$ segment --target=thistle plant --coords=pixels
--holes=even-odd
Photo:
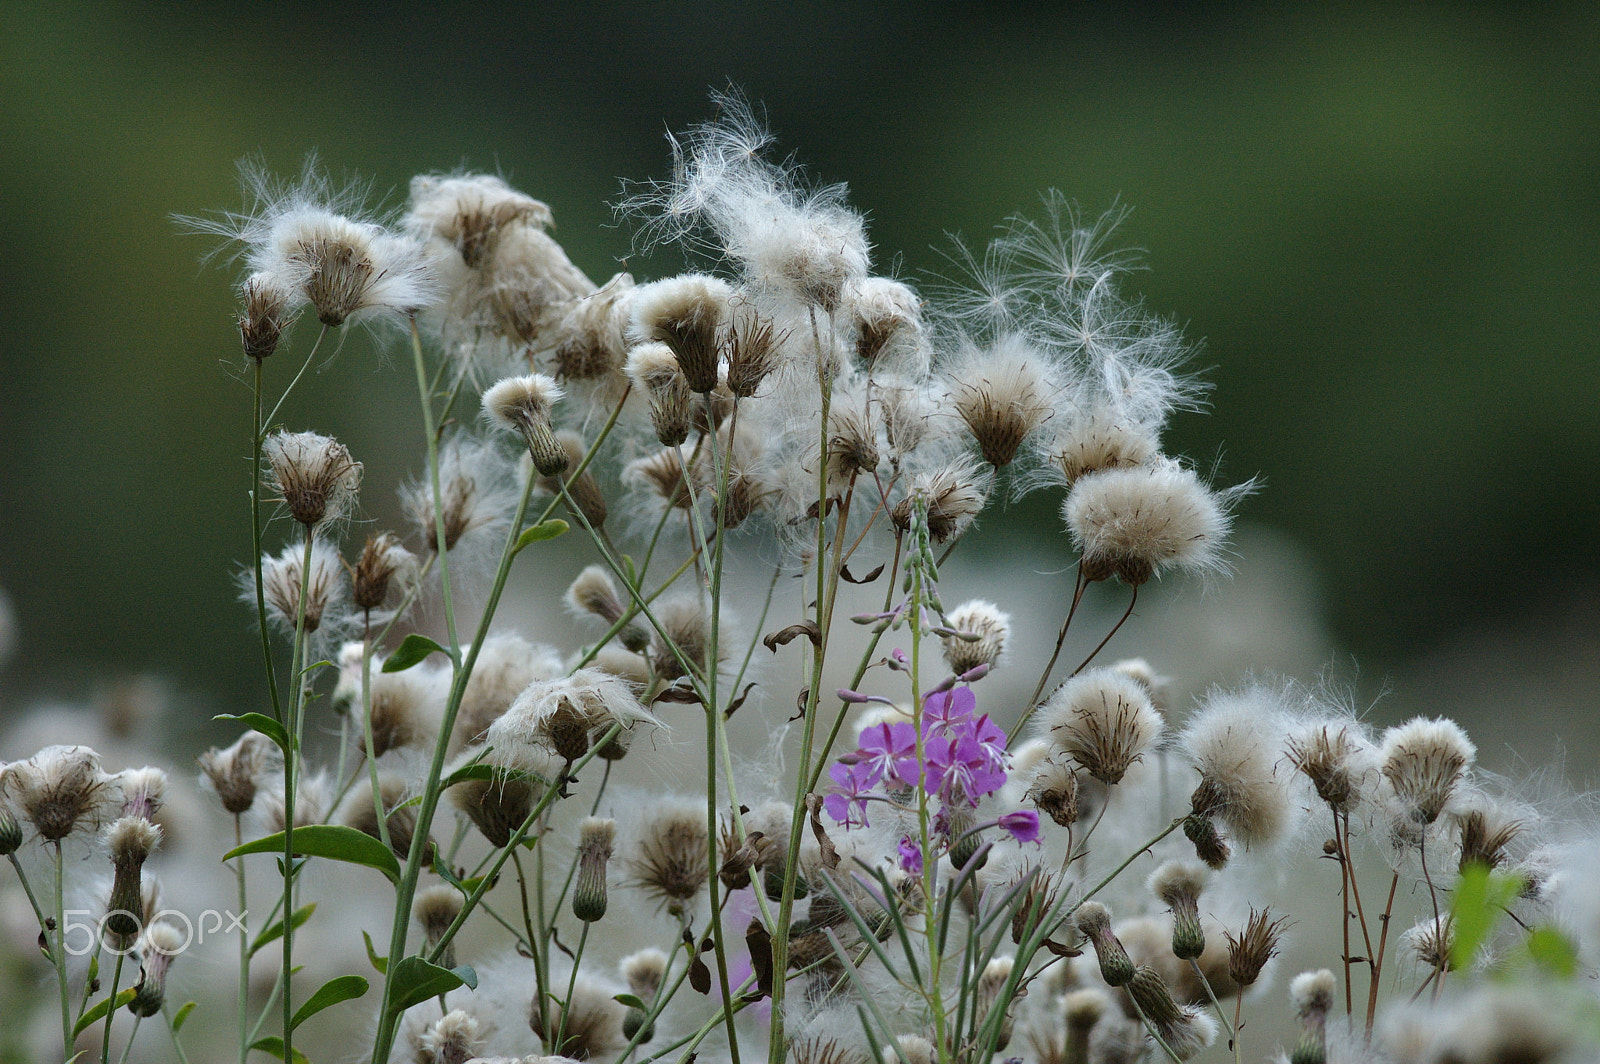
[[[1180,332],[1123,290],[1134,260],[1111,247],[1119,212],[1091,218],[1055,192],[985,247],[952,252],[968,276],[938,287],[875,274],[864,220],[841,185],[818,185],[785,158],[747,100],[721,93],[718,117],[671,138],[671,177],[628,186],[618,212],[635,227],[639,256],[672,244],[700,268],[675,277],[590,280],[551,236],[552,208],[489,174],[419,175],[403,213],[371,213],[364,186],[338,187],[311,162],[289,183],[247,165],[245,209],[186,224],[224,240],[243,264],[239,322],[252,425],[239,540],[253,559],[239,578],[264,667],[258,711],[225,716],[237,737],[199,758],[237,923],[233,993],[173,1007],[190,966],[152,895],[166,835],[161,770],[108,771],[88,746],[48,747],[0,774],[0,844],[35,919],[53,1000],[50,1057],[182,1058],[197,1029],[212,1054],[424,1063],[568,1058],[581,1060],[1088,1064],[1148,1060],[1576,1060],[1595,1049],[1592,818],[1548,816],[1476,764],[1476,748],[1453,721],[1423,718],[1378,733],[1328,687],[1263,677],[1174,706],[1159,665],[1111,647],[1151,582],[1226,576],[1233,514],[1257,483],[1218,487],[1161,444],[1172,417],[1203,405]],[[363,493],[389,475],[297,419],[319,354],[364,322],[416,378],[418,474],[400,489],[410,528],[362,529]],[[967,583],[974,527],[1008,500],[1053,492],[1072,561],[1048,614]],[[563,646],[540,646],[506,620],[521,595],[545,615],[570,614]],[[98,891],[85,963],[68,937],[69,899]],[[342,902],[380,897],[371,926],[334,915]],[[1286,1004],[1273,969],[1303,953],[1321,962],[1287,981]],[[1019,631],[1056,635],[1036,661]]]

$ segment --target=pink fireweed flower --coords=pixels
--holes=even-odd
[[[829,774],[840,789],[824,797],[824,809],[834,820],[847,826],[870,826],[866,816],[866,803],[876,780],[868,767],[863,764],[848,764],[842,761],[830,766]]]
[[[921,776],[916,758],[916,732],[912,725],[905,723],[881,723],[863,732],[858,750],[841,758],[841,762],[864,766],[870,773],[870,783],[874,784],[886,777],[893,777],[906,786],[916,786]]]
[[[1040,835],[1038,814],[1031,810],[1020,810],[1000,816],[995,824],[1010,834],[1019,843],[1038,843]]]
[[[918,844],[908,836],[903,836],[898,844],[899,863],[902,869],[909,874],[921,876],[924,868],[924,861],[922,852]]]
[[[932,725],[936,733],[948,734],[962,723],[970,719],[976,707],[976,696],[970,688],[961,687],[950,690],[932,692],[923,699],[923,722]]]

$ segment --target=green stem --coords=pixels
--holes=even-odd
[[[172,1027],[172,1018],[164,1001],[162,1007],[162,1014],[167,1023],[168,1030],[172,1040],[174,1049],[180,1064],[189,1064],[188,1058],[179,1041],[178,1032]]]
[[[292,746],[285,756],[284,780],[285,794],[285,847],[283,865],[284,886],[282,904],[284,914],[282,944],[282,1003],[284,1060],[292,1060],[292,956],[294,932],[292,919],[295,871],[293,837],[298,780],[297,760],[300,752],[306,682],[301,674],[306,654],[306,613],[309,590],[315,530],[309,526],[305,530],[305,544],[302,556],[301,579],[298,595],[296,626],[291,662],[290,677],[295,686],[288,732]]]
[[[580,933],[580,938],[572,962],[572,967],[570,971],[566,997],[563,1003],[557,1038],[550,1051],[560,1055],[564,1046],[567,1024],[572,1008],[572,1002],[579,970],[591,924],[584,920]]]
[[[107,1012],[103,1022],[103,1036],[101,1058],[102,1064],[109,1064],[111,1037],[114,1019],[118,1010],[115,1006],[116,997],[120,984],[120,976],[126,952],[125,948],[117,948],[109,997],[112,1006]]]
[[[239,1064],[245,1064],[248,1053],[248,1001],[249,983],[250,935],[242,930],[239,936],[239,964],[237,998],[237,1014],[239,1047]],[[247,880],[243,858],[239,857],[233,862],[240,921],[244,920],[248,911],[247,902]],[[236,847],[242,844],[242,814],[234,814],[234,822]]]
[[[447,555],[448,551],[438,457],[439,441],[419,331],[414,313],[408,321],[426,442],[428,471],[432,488],[435,544],[441,579],[441,594],[452,663],[459,666],[460,655]],[[513,528],[512,536],[520,530]]]
[[[126,1064],[143,1017],[139,1014],[135,1014],[133,1026],[127,1041],[121,1054],[120,1055],[118,1064]]]
[[[58,838],[54,844],[55,869],[54,888],[54,918],[56,930],[56,942],[52,959],[56,965],[58,979],[65,1055],[69,1060],[73,1055],[73,1036],[66,965],[64,910],[64,864],[61,843]],[[41,931],[46,925],[41,921]]]
[[[262,555],[262,523],[260,510],[261,446],[263,438],[262,415],[262,361],[256,360],[255,365],[253,395],[253,427],[251,447],[252,479],[250,490],[252,531],[252,553],[255,581],[255,595],[264,666],[268,683],[271,707],[274,719],[282,723],[281,702],[277,684],[266,612]]]

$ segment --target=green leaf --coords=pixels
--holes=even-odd
[[[362,934],[365,944],[367,955],[370,963],[379,974],[387,974],[387,957],[378,955],[369,933],[363,929]]]
[[[641,1011],[646,1011],[649,1009],[640,998],[630,993],[621,993],[613,996],[613,999],[624,1006],[637,1009]]]
[[[633,588],[637,590],[639,586],[639,582],[635,564],[630,555],[623,554],[619,560],[627,583]]]
[[[473,966],[462,964],[450,970],[470,989],[476,990],[478,986],[478,976]]]
[[[1579,962],[1576,947],[1569,939],[1554,927],[1546,925],[1535,928],[1527,939],[1527,947],[1536,964],[1550,974],[1568,980],[1577,974]]]
[[[294,1030],[313,1015],[338,1003],[362,997],[370,987],[366,978],[355,975],[345,975],[333,979],[326,983],[301,1005],[290,1020],[290,1031]]]
[[[407,956],[396,965],[390,983],[390,1008],[397,1013],[463,985],[476,986],[476,973],[468,965],[452,970],[433,964],[417,956]],[[472,975],[469,983],[463,973]]]
[[[180,1032],[189,1015],[197,1006],[197,1001],[189,1001],[177,1010],[171,1020],[171,1031],[174,1036]]]
[[[263,931],[250,946],[249,955],[253,957],[259,950],[268,944],[282,937],[285,929],[282,920],[276,922]],[[296,930],[305,923],[316,909],[316,903],[310,903],[293,913],[291,920],[291,926]]]
[[[293,837],[296,856],[320,857],[368,866],[383,872],[392,882],[399,884],[400,866],[393,852],[380,841],[352,828],[339,825],[309,825],[295,829]],[[223,856],[224,861],[242,855],[261,853],[282,853],[284,849],[284,834],[278,833],[235,848]]]
[[[285,1059],[283,1038],[276,1036],[269,1036],[260,1039],[251,1045],[250,1049],[265,1052],[281,1060]],[[293,1064],[309,1064],[308,1058],[298,1049],[293,1049]]]
[[[252,712],[243,714],[220,714],[213,716],[214,720],[227,720],[240,722],[269,737],[287,754],[290,750],[290,740],[286,729],[280,722],[264,714]]]
[[[519,553],[532,543],[554,539],[568,531],[569,525],[566,521],[559,519],[551,519],[525,529],[519,537],[514,547],[513,553]]]
[[[447,650],[435,641],[417,633],[412,633],[405,638],[392,654],[385,659],[381,671],[387,673],[403,671],[417,665],[433,653],[449,654]]]
[[[118,992],[114,1001],[109,996],[96,1003],[79,1018],[73,1029],[74,1037],[109,1013],[126,1005],[131,1002],[136,992],[136,987],[128,987]]]
[[[1502,909],[1522,889],[1523,881],[1519,876],[1493,873],[1485,865],[1473,863],[1463,870],[1454,895],[1451,918],[1454,926],[1454,935],[1451,947],[1452,966],[1463,970],[1469,968],[1478,949],[1489,936],[1502,914]]]

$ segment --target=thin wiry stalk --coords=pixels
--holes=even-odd
[[[295,687],[288,731],[291,749],[286,752],[284,777],[285,797],[285,813],[282,909],[284,913],[282,943],[282,1005],[284,1058],[292,1061],[292,1023],[293,921],[291,917],[293,910],[295,868],[293,840],[298,769],[296,762],[300,753],[306,680],[300,674],[304,664],[307,637],[305,621],[311,574],[314,531],[307,526],[301,568],[301,582],[298,595],[296,625],[290,675]]]
[[[117,994],[120,987],[120,978],[123,964],[127,949],[117,949],[113,970],[113,975],[108,1000],[114,1005],[106,1014],[103,1021],[103,1032],[101,1058],[101,1064],[110,1064],[110,1048],[113,1024],[116,1014],[120,1010],[115,1007]]]
[[[1014,742],[1037,708],[1040,698],[1062,650],[1073,619],[1087,586],[1082,574],[1081,561],[1077,568],[1073,598],[1066,617],[1059,631],[1053,652],[1046,664],[1033,691],[1025,703],[1023,712],[1006,737],[1008,746]]]

